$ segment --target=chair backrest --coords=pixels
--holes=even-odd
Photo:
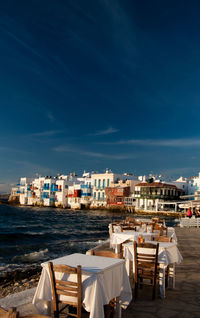
[[[135,279],[137,283],[138,267],[138,266],[149,265],[153,267],[155,273],[157,272],[158,256],[159,243],[155,244],[151,243],[138,243],[134,241],[134,252],[135,272]],[[141,248],[142,248],[142,252],[141,250],[137,250]]]
[[[121,253],[115,253],[114,251],[104,250],[91,250],[91,255],[106,257],[115,258],[121,258],[122,254],[121,256]]]
[[[165,242],[172,242],[172,237],[162,236],[159,236],[151,238],[154,240],[152,241]]]
[[[131,217],[126,217],[125,221],[128,223],[134,223],[135,222],[135,218]]]
[[[159,235],[163,236],[163,235],[167,236],[168,235],[168,231],[167,227],[164,226],[160,224],[156,223],[155,223],[153,227],[153,231],[159,231]]]
[[[121,225],[121,229],[122,233],[124,231],[136,231],[136,227],[132,225],[123,225],[122,227]]]
[[[51,281],[51,283],[53,298],[53,306],[54,312],[58,312],[58,308],[59,296],[68,296],[68,299],[72,298],[70,299],[72,300],[62,300],[62,303],[71,305],[72,306],[77,307],[77,317],[81,317],[82,297],[82,273],[81,266],[77,266],[77,268],[65,265],[55,265],[54,266],[52,262],[49,262],[48,265]],[[59,279],[56,278],[56,273],[60,273],[62,275],[66,274],[66,279],[65,276],[63,280],[62,281],[62,277]],[[69,276],[70,274],[74,274],[72,280]],[[75,274],[75,282],[74,280],[74,276]]]

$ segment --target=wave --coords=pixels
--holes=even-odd
[[[44,259],[45,255],[46,254],[47,254],[49,250],[47,248],[43,250],[39,250],[38,252],[32,252],[28,254],[14,256],[12,259],[12,261],[19,262],[19,261],[26,262],[31,262],[29,263],[40,261],[38,260]]]

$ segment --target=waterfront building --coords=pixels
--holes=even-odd
[[[72,209],[80,209],[81,207],[81,185],[79,184],[74,184],[73,186],[69,186],[68,188],[68,192],[67,196],[68,200],[68,207]]]
[[[67,206],[67,198],[68,188],[67,181],[66,179],[62,179],[62,177],[58,177],[60,178],[56,179],[56,183],[53,189],[54,193],[55,201],[55,207],[59,207],[66,208]]]
[[[106,193],[105,189],[110,187],[119,182],[119,181],[123,183],[127,180],[135,180],[136,178],[130,174],[126,173],[122,174],[117,174],[108,169],[107,168],[105,173],[92,173],[91,178],[91,182],[93,190],[92,202],[91,205],[95,207],[96,206],[106,206],[107,202]]]
[[[123,206],[124,204],[124,199],[130,195],[130,187],[123,187],[117,186],[119,187],[107,187],[105,190],[106,197],[108,206],[117,205]]]
[[[28,203],[28,198],[31,197],[31,191],[30,186],[33,179],[33,178],[22,177],[21,179],[20,177],[20,184],[19,189],[20,187],[20,192],[19,201],[21,205],[27,205]]]
[[[135,187],[136,211],[137,210],[163,210],[167,203],[169,202],[169,206],[172,202],[175,206],[176,205],[175,201],[179,199],[180,195],[184,194],[183,190],[177,188],[175,185],[162,182],[158,181],[153,181],[151,182],[144,182],[138,183]]]
[[[135,187],[135,186],[138,182],[138,180],[120,180],[116,183],[111,182],[111,186],[110,187],[106,187],[105,191],[107,200],[107,205],[125,205],[125,198],[128,198],[133,195]],[[133,199],[132,197],[132,204],[134,200],[135,201],[134,197]]]
[[[82,207],[86,207],[90,206],[91,202],[92,191],[91,182],[91,174],[84,171],[82,177],[78,177],[76,182],[73,186],[69,186],[68,191],[68,196],[67,194],[68,200],[68,207],[72,208],[73,209],[81,209]]]
[[[44,184],[42,190],[41,199],[42,197],[43,205],[46,206],[54,206],[55,204],[55,193],[56,179],[50,176],[51,177],[46,176],[44,180]]]
[[[174,181],[172,182],[170,182],[178,187],[176,188],[182,189],[184,191],[185,195],[193,195],[197,189],[197,183],[196,185],[193,178],[185,178],[181,176],[182,177],[180,177]],[[199,180],[199,186],[200,184],[200,178]]]
[[[8,201],[16,201],[14,202],[19,203],[20,193],[20,184],[15,185],[17,186],[11,188],[11,193],[10,193]]]

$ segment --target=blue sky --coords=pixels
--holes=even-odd
[[[49,175],[74,171],[81,173],[84,169],[102,171],[107,167],[116,172],[132,172],[137,175],[151,173],[161,173],[166,176],[195,175],[200,169],[199,161],[200,155],[200,43],[199,38],[200,22],[199,15],[200,5],[198,1],[179,1],[89,0],[42,0],[8,0],[0,3],[0,106],[1,113],[0,136],[0,184],[16,182],[20,176]]]

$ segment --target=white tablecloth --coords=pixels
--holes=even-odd
[[[150,240],[152,235],[157,235],[157,233],[138,232],[135,231],[126,231],[118,233],[113,233],[110,239],[110,242],[113,247],[122,243],[126,241],[127,240],[137,240],[137,238],[142,234],[145,239],[146,240]]]
[[[160,231],[156,231],[152,233],[147,231],[148,232],[132,231],[128,230],[126,231],[120,232],[116,232],[111,234],[110,239],[111,246],[115,247],[115,246],[120,244],[126,241],[127,240],[137,240],[140,235],[143,235],[144,239],[147,240],[151,240],[152,235],[153,236],[157,236],[159,232]],[[172,238],[173,243],[174,242],[177,242],[177,238],[176,236],[175,229],[172,227],[168,227],[168,237]]]
[[[159,265],[160,263],[160,271],[159,275],[160,277],[159,281],[160,285],[160,294],[163,299],[165,296],[165,270],[167,266],[173,264],[170,275],[171,275],[173,287],[175,286],[175,266],[174,264],[180,264],[182,260],[183,259],[177,246],[176,243],[168,242],[163,242],[149,241],[149,243],[151,243],[155,244],[159,243],[158,260]],[[133,273],[135,272],[134,259],[134,250],[133,243],[125,243],[124,245],[123,243],[124,249],[124,255],[125,259],[132,260],[133,262]],[[152,254],[152,249],[148,249],[150,254],[151,252]],[[147,249],[145,249],[145,253],[147,254],[148,253]],[[142,252],[143,249],[141,247],[140,251]]]
[[[169,242],[163,242],[149,241],[149,243],[151,243],[155,244],[159,243],[158,261],[159,263],[163,263],[166,266],[170,264],[177,263],[178,265],[182,261],[182,257],[180,253],[176,244],[177,243]],[[126,243],[122,246],[124,246],[124,255],[125,259],[134,260],[134,250],[133,243]]]
[[[171,227],[168,227],[168,237],[172,238],[172,242],[177,242],[177,236],[176,238],[175,228]]]
[[[125,309],[132,299],[132,294],[128,276],[125,267],[125,261],[121,259],[117,259],[111,258],[94,256],[76,253],[66,256],[53,260],[52,259],[53,264],[63,264],[75,267],[78,265],[82,265],[82,291],[83,305],[86,311],[90,312],[90,318],[104,318],[104,305],[109,303],[111,299],[119,296],[122,307]],[[41,314],[49,314],[49,302],[52,301],[52,296],[49,272],[48,269],[48,263],[46,262],[41,264],[43,268],[39,282],[33,299],[33,303]]]

